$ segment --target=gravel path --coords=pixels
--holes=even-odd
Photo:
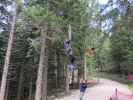
[[[131,93],[131,91],[129,91],[128,86],[125,85],[117,82],[115,81],[110,80],[106,79],[100,79],[100,83],[97,85],[87,89],[86,92],[84,100],[108,100],[108,99],[114,92],[116,88],[120,91],[124,93]],[[70,96],[66,96],[66,97],[55,99],[58,100],[79,100],[79,90],[73,92],[72,93]]]

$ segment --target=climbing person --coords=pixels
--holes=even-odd
[[[85,92],[87,88],[87,81],[82,79],[81,78],[80,85],[80,99],[78,100],[83,100]]]
[[[73,50],[70,43],[71,42],[70,39],[66,38],[64,41],[64,45],[65,53],[67,56],[70,62],[70,65],[69,63],[68,67],[71,72],[73,72],[75,68],[74,60],[75,62],[75,57],[73,53]]]
[[[67,52],[71,46],[70,45],[70,40],[66,38],[64,41],[64,47],[66,50]]]
[[[74,64],[75,59],[74,55],[69,55],[69,59],[72,65],[73,64]]]

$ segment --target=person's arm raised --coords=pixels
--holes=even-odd
[[[89,80],[88,79],[87,84],[95,84],[97,82],[94,80]]]

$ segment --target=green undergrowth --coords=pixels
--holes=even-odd
[[[127,82],[129,89],[131,89],[133,92],[133,81],[128,83]]]

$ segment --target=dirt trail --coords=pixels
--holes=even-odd
[[[118,82],[106,79],[100,79],[100,83],[97,85],[87,89],[86,92],[84,100],[108,100],[108,99],[114,92],[116,88],[120,91],[124,93],[131,93],[131,91],[127,88],[129,87],[125,85]],[[58,100],[79,100],[79,90],[73,92],[72,93],[70,96],[68,96],[61,98],[55,99]]]

